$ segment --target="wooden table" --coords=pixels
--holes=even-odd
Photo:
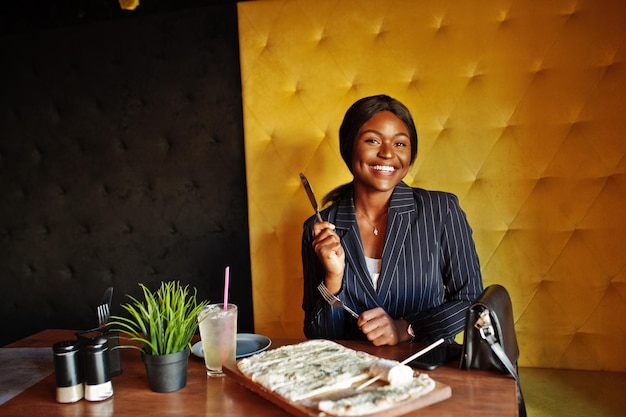
[[[138,351],[123,348],[121,354],[123,374],[111,378],[115,392],[113,397],[102,402],[89,402],[84,400],[71,404],[60,404],[55,401],[55,382],[52,374],[10,400],[0,407],[0,417],[52,416],[71,417],[149,416],[154,417],[177,416],[203,416],[290,417],[287,412],[240,385],[232,377],[207,378],[203,361],[195,356],[190,356],[187,386],[181,390],[173,393],[155,393],[150,390],[142,361]],[[439,416],[518,416],[515,383],[511,377],[485,371],[461,371],[453,364],[428,372],[432,378],[452,388],[452,398],[417,411],[420,417]],[[423,345],[415,343],[405,343],[395,346],[376,347],[367,342],[343,341],[346,346],[382,357],[401,360],[419,350]],[[74,330],[46,330],[4,347],[41,347],[52,346],[55,342],[74,339]],[[285,339],[272,341],[272,347],[299,342]]]

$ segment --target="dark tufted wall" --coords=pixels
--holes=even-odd
[[[1,345],[44,328],[88,328],[96,324],[95,307],[106,287],[114,286],[114,313],[122,313],[119,304],[126,301],[125,294],[139,295],[139,281],[155,289],[161,280],[177,279],[198,288],[201,299],[221,300],[224,266],[231,266],[231,301],[240,305],[240,331],[253,331],[246,192],[236,14],[234,4],[79,25],[0,37],[2,61],[0,68],[0,281]]]

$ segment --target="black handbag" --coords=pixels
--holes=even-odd
[[[516,368],[519,352],[515,330],[511,299],[506,289],[502,285],[495,284],[487,287],[481,295],[469,308],[466,315],[463,349],[460,364],[460,369],[479,369],[488,370],[511,374],[516,379],[519,416],[526,417],[526,411],[519,378]]]

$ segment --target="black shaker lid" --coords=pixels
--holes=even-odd
[[[68,340],[64,341],[58,342],[53,345],[53,349],[54,353],[58,353],[60,354],[64,353],[68,353],[76,351],[79,349],[79,345],[78,341],[74,340]]]

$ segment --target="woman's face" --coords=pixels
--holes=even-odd
[[[352,170],[354,175],[355,185],[362,186],[371,191],[391,191],[406,175],[410,166],[411,152],[411,147],[408,129],[400,119],[389,111],[383,111],[376,114],[362,125],[355,139],[352,155]]]

